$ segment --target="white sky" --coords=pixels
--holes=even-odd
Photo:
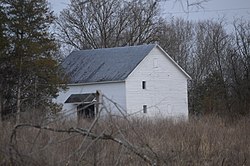
[[[167,1],[163,2],[162,9],[162,15],[163,13],[166,18],[178,17],[182,17],[186,19],[192,20],[196,20],[213,19],[223,18],[230,22],[236,18],[242,18],[246,20],[250,20],[250,0],[209,0],[208,2],[204,3],[203,4],[204,9],[189,8],[189,13],[185,13],[180,3],[175,3],[174,4],[175,0],[165,0]],[[59,13],[62,9],[67,7],[67,4],[71,1],[69,0],[48,0],[51,4],[52,10],[54,10],[56,14],[60,14]],[[196,0],[189,0],[190,4]],[[187,4],[183,4],[184,6]],[[185,0],[182,1],[185,2]],[[184,9],[187,10],[187,8]]]
[[[167,2],[163,2],[166,4],[163,6],[167,6],[163,13],[166,14],[166,17],[182,17],[186,19],[193,20],[215,19],[222,18],[227,19],[225,20],[230,21],[231,21],[235,19],[236,18],[242,18],[248,20],[250,20],[250,0],[211,0],[203,4],[203,8],[198,9],[194,7],[190,7],[189,12],[190,13],[185,13],[182,8],[180,3],[174,3],[170,1]],[[191,2],[195,0],[189,0]]]

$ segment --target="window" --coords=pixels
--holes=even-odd
[[[142,89],[146,89],[146,81],[142,81]]]
[[[154,58],[153,62],[153,66],[154,68],[158,68],[158,62],[157,58]]]
[[[143,113],[147,113],[147,105],[143,105]]]

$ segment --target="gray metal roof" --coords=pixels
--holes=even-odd
[[[67,100],[66,99],[65,103],[89,103],[93,101],[95,99],[96,95],[95,93],[88,93],[84,94],[71,94]]]
[[[69,78],[71,83],[89,83],[93,82],[116,81],[120,81],[125,80],[128,76],[135,68],[144,58],[156,45],[154,44],[147,45],[131,46],[111,48],[95,49],[88,50],[74,51],[68,56],[66,58],[61,64]]]

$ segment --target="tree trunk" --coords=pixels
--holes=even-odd
[[[2,125],[2,121],[3,109],[4,108],[3,105],[3,81],[1,78],[0,83],[0,127]]]
[[[21,105],[21,87],[18,85],[17,100],[17,107],[16,118],[16,122],[17,124],[20,123],[20,117],[21,107],[20,109]]]
[[[2,93],[0,90],[0,128],[2,125],[2,118],[3,104],[3,100]]]
[[[18,85],[17,89],[18,87],[17,92],[17,105],[16,120],[16,124],[20,123],[20,119],[21,105],[21,82],[22,78],[21,80],[22,70],[22,59],[20,56],[20,61],[19,72]]]

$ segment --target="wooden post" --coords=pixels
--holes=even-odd
[[[100,90],[97,90],[96,93],[96,98],[95,109],[96,107],[95,112],[96,117],[98,113],[99,113],[100,109],[100,104],[102,100],[102,94]]]
[[[101,101],[102,95],[102,94],[100,90],[96,90],[96,96],[95,111],[95,118],[99,118],[98,114],[100,113],[100,103],[102,100]],[[97,140],[96,144],[94,144],[92,148],[93,150],[93,161],[94,159],[93,164],[94,166],[97,165],[98,154],[99,150],[98,142]],[[100,130],[99,126],[99,122],[98,121],[100,120],[96,119],[94,120],[97,120],[95,125],[96,125],[94,129],[94,132],[97,133],[98,133],[99,128]]]

